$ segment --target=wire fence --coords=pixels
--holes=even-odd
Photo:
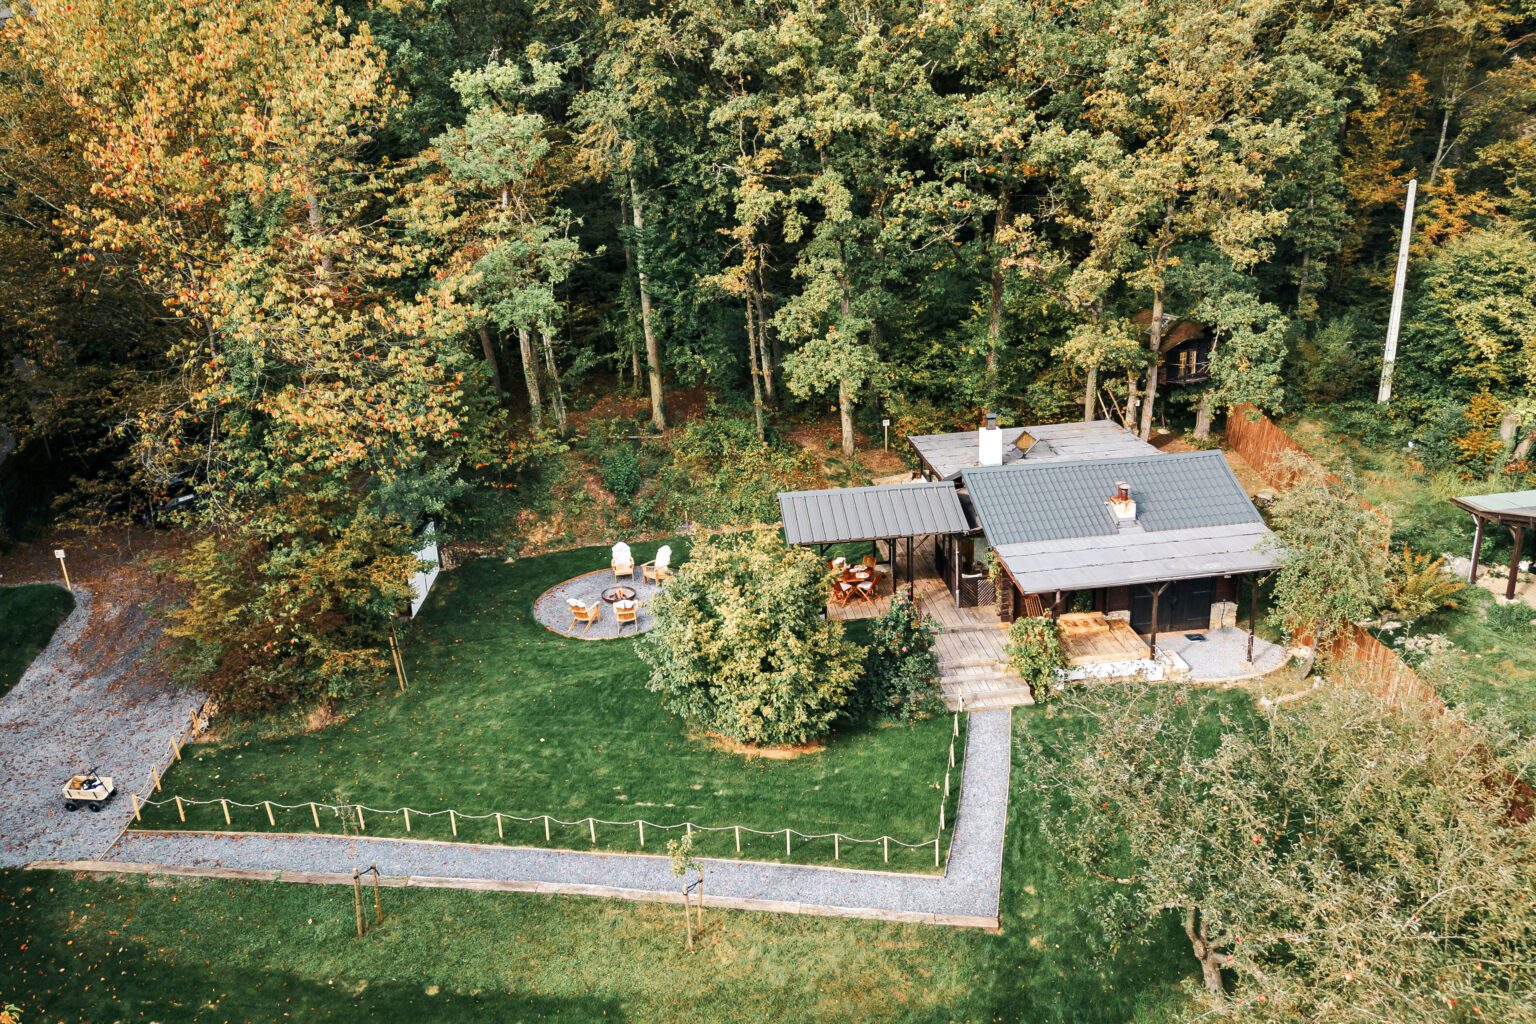
[[[640,850],[677,831],[689,836],[720,836],[732,845],[737,856],[757,840],[782,838],[785,859],[813,843],[831,843],[833,861],[842,862],[848,854],[863,848],[878,848],[882,864],[890,864],[892,852],[933,850],[934,867],[943,867],[947,854],[945,838],[952,838],[955,821],[951,801],[958,798],[958,773],[961,766],[961,715],[954,712],[942,782],[934,781],[940,791],[937,826],[933,837],[910,841],[886,834],[873,838],[850,835],[837,830],[826,832],[806,832],[790,827],[766,830],[745,824],[705,825],[689,821],[665,823],[639,818],[620,820],[588,816],[568,820],[552,814],[520,815],[503,812],[467,813],[455,809],[423,810],[407,806],[381,808],[345,800],[306,801],[295,803],[268,800],[249,802],[226,798],[194,798],[178,794],[156,797],[131,793],[135,822],[143,825],[143,813],[153,808],[175,808],[178,824],[186,825],[189,810],[217,806],[226,828],[235,828],[235,811],[258,812],[257,827],[264,818],[268,830],[277,830],[280,811],[290,827],[296,811],[303,826],[325,834],[399,834],[398,825],[408,838],[420,830],[423,822],[447,821],[452,839],[459,840],[461,827],[473,824],[487,828],[494,822],[496,840],[503,843],[515,826],[514,840],[542,839],[546,845],[558,847],[557,838],[566,838],[571,830],[581,830],[591,847],[599,846],[599,826],[604,830],[604,843],[626,845],[618,830],[635,837]],[[161,790],[161,772],[153,773],[151,793]],[[172,762],[180,757],[179,745],[173,742]]]

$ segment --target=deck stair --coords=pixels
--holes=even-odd
[[[935,640],[935,648],[939,663],[941,689],[945,702],[953,710],[986,710],[1032,704],[1032,700],[1028,686],[1023,679],[1007,667],[1005,659],[1006,632],[999,622],[988,625],[939,626]]]

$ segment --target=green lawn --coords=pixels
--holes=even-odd
[[[934,837],[953,721],[945,715],[910,726],[852,725],[836,733],[823,749],[781,761],[721,751],[707,737],[695,736],[646,689],[647,667],[636,657],[633,640],[583,641],[553,635],[532,618],[532,602],[550,585],[608,563],[607,549],[583,549],[517,561],[477,560],[442,576],[407,645],[409,691],[386,692],[360,703],[347,721],[312,732],[265,738],[254,728],[238,730],[219,743],[195,746],[166,776],[161,795],[289,804],[358,802],[379,809],[455,810],[461,814],[550,815],[578,825],[551,827],[551,843],[577,848],[593,846],[586,818],[670,824],[729,825],[920,842]],[[794,844],[791,859],[884,867],[882,846],[838,844],[829,839]],[[173,806],[146,810],[142,827],[226,828],[221,806],[207,803],[189,809],[183,826]],[[769,836],[742,835],[743,857],[785,859],[783,832]],[[638,827],[597,825],[598,848],[639,850]],[[892,845],[889,865],[900,870],[934,870],[933,847],[907,851]],[[448,815],[429,818],[412,813],[411,838],[454,839]],[[507,843],[544,845],[544,823],[503,820]],[[496,842],[495,820],[456,820],[460,841]],[[403,816],[364,815],[368,834],[406,836]],[[308,806],[274,813],[278,830],[314,830]],[[733,833],[698,835],[700,851],[713,855],[735,855]],[[233,828],[268,830],[263,808],[231,808]],[[668,837],[648,828],[645,849],[659,852]],[[321,810],[322,828],[340,830],[340,818]],[[638,545],[636,557],[649,560],[655,545]]]
[[[1471,718],[1494,717],[1528,737],[1536,736],[1536,625],[1536,610],[1522,604],[1502,605],[1492,595],[1480,589],[1468,589],[1459,598],[1459,608],[1442,611],[1418,623],[1412,631],[1417,634],[1438,633],[1455,642],[1457,649],[1439,670],[1425,669],[1419,671],[1449,703],[1464,709]]]
[[[74,599],[69,592],[53,584],[35,584],[0,588],[0,696],[4,695],[18,682],[33,658],[45,648],[57,627],[74,608]]]
[[[1024,785],[1032,766],[1016,755],[1006,852],[1001,934],[839,919],[710,911],[700,952],[684,954],[678,907],[580,899],[428,890],[384,890],[385,927],[362,941],[352,937],[353,903],[347,887],[86,877],[49,873],[0,873],[0,997],[22,1005],[26,1023],[123,1020],[228,1021],[488,1021],[773,1022],[854,1021],[1064,1024],[1161,1024],[1184,1005],[1180,985],[1193,975],[1187,943],[1171,918],[1149,922],[1141,933],[1108,948],[1089,910],[1095,888],[1110,884],[1071,871],[1045,842]],[[1015,728],[1037,730],[1060,757],[1075,756],[1077,721],[1021,708]],[[1196,699],[1229,710],[1248,698],[1236,693],[1202,693]]]

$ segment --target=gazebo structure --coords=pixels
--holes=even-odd
[[[1520,563],[1527,529],[1536,528],[1536,489],[1474,496],[1452,497],[1451,502],[1471,514],[1475,520],[1475,535],[1468,582],[1476,583],[1485,528],[1490,523],[1510,529],[1513,539],[1513,549],[1505,598],[1512,601],[1516,594]]]

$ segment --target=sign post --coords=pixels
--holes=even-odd
[[[890,418],[882,418],[882,425],[884,433],[884,448],[888,451],[889,443],[889,436]]]
[[[72,587],[65,560],[65,549],[54,549],[54,555],[59,561],[66,585],[66,589],[72,593]]]

